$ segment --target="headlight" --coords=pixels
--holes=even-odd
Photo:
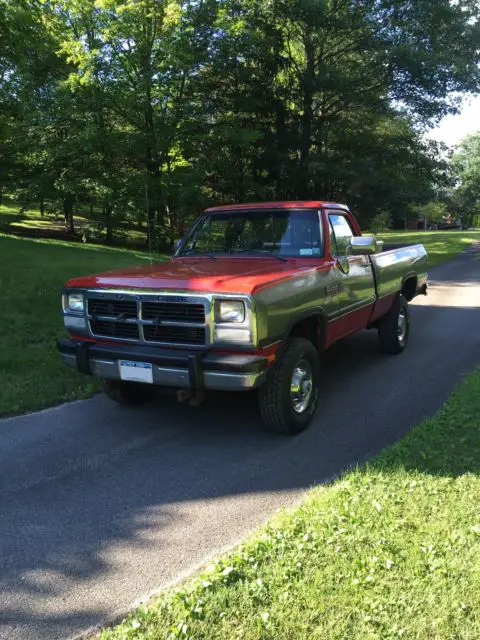
[[[83,294],[79,293],[71,293],[67,295],[66,304],[67,310],[77,312],[84,312],[85,305],[84,302],[84,298]]]
[[[245,305],[243,301],[233,300],[224,300],[218,302],[217,313],[217,321],[227,323],[243,323],[245,320]]]

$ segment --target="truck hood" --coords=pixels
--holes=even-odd
[[[312,264],[312,260],[292,259],[282,262],[270,257],[245,257],[235,258],[219,258],[215,260],[204,257],[200,258],[177,258],[168,262],[113,271],[91,276],[74,278],[67,283],[67,287],[82,288],[146,289],[252,294],[260,287],[298,275],[300,270],[310,270],[318,267],[318,261]]]

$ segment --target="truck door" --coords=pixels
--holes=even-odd
[[[370,260],[368,256],[355,256],[349,255],[349,249],[351,238],[355,235],[346,213],[339,210],[327,210],[330,234],[330,250],[332,261],[332,267],[330,272],[332,284],[330,290],[326,292],[332,303],[332,315],[328,318],[332,325],[332,339],[338,339],[367,326],[376,300],[374,279]]]

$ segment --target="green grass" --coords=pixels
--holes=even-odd
[[[50,240],[46,241],[21,238],[0,234],[0,286],[1,298],[0,321],[0,417],[35,410],[54,405],[62,401],[90,395],[96,388],[95,382],[64,366],[56,350],[55,341],[64,334],[61,315],[60,296],[62,287],[69,278],[147,262],[148,255],[138,252]]]
[[[54,215],[50,213],[42,217],[38,209],[26,209],[20,214],[20,206],[12,201],[0,205],[0,230],[6,232],[22,232],[22,230],[30,230],[37,229],[41,231],[57,231],[64,230],[65,226],[63,216],[59,214]],[[87,223],[86,217],[77,214],[74,218],[75,223],[82,225]]]
[[[63,216],[59,213],[47,213],[42,217],[38,208],[29,208],[20,214],[20,205],[11,199],[0,205],[0,232],[24,236],[36,236],[57,238],[65,233],[65,224]],[[100,224],[94,220],[89,220],[90,214],[86,211],[80,211],[78,215],[74,216],[76,235],[81,237],[84,231],[92,233],[91,225],[95,225],[94,236],[99,242],[105,242],[106,229]],[[137,247],[145,241],[146,231],[141,231],[137,229],[115,228],[115,243],[130,246],[134,243]],[[97,217],[101,217],[97,211]]]
[[[429,266],[435,266],[451,259],[467,248],[475,241],[480,241],[480,231],[429,231],[427,232],[391,232],[379,234],[378,237],[388,243],[420,243],[425,245],[429,255]]]
[[[221,558],[199,578],[176,590],[167,591],[149,608],[141,608],[116,628],[103,630],[102,640],[185,638],[212,640],[388,639],[398,638],[478,640],[480,632],[480,370],[463,383],[438,414],[415,429],[402,441],[382,454],[370,464],[347,474],[329,487],[313,489],[302,507],[274,518],[270,525],[235,551]]]

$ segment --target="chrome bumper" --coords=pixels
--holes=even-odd
[[[155,386],[182,389],[189,388],[228,391],[243,391],[257,388],[265,381],[268,365],[267,360],[260,356],[244,355],[237,356],[193,353],[189,351],[165,350],[93,343],[88,343],[71,340],[61,340],[57,345],[65,364],[87,374],[103,380],[121,380],[119,360],[132,360],[140,362],[148,362],[152,364],[153,382]]]

